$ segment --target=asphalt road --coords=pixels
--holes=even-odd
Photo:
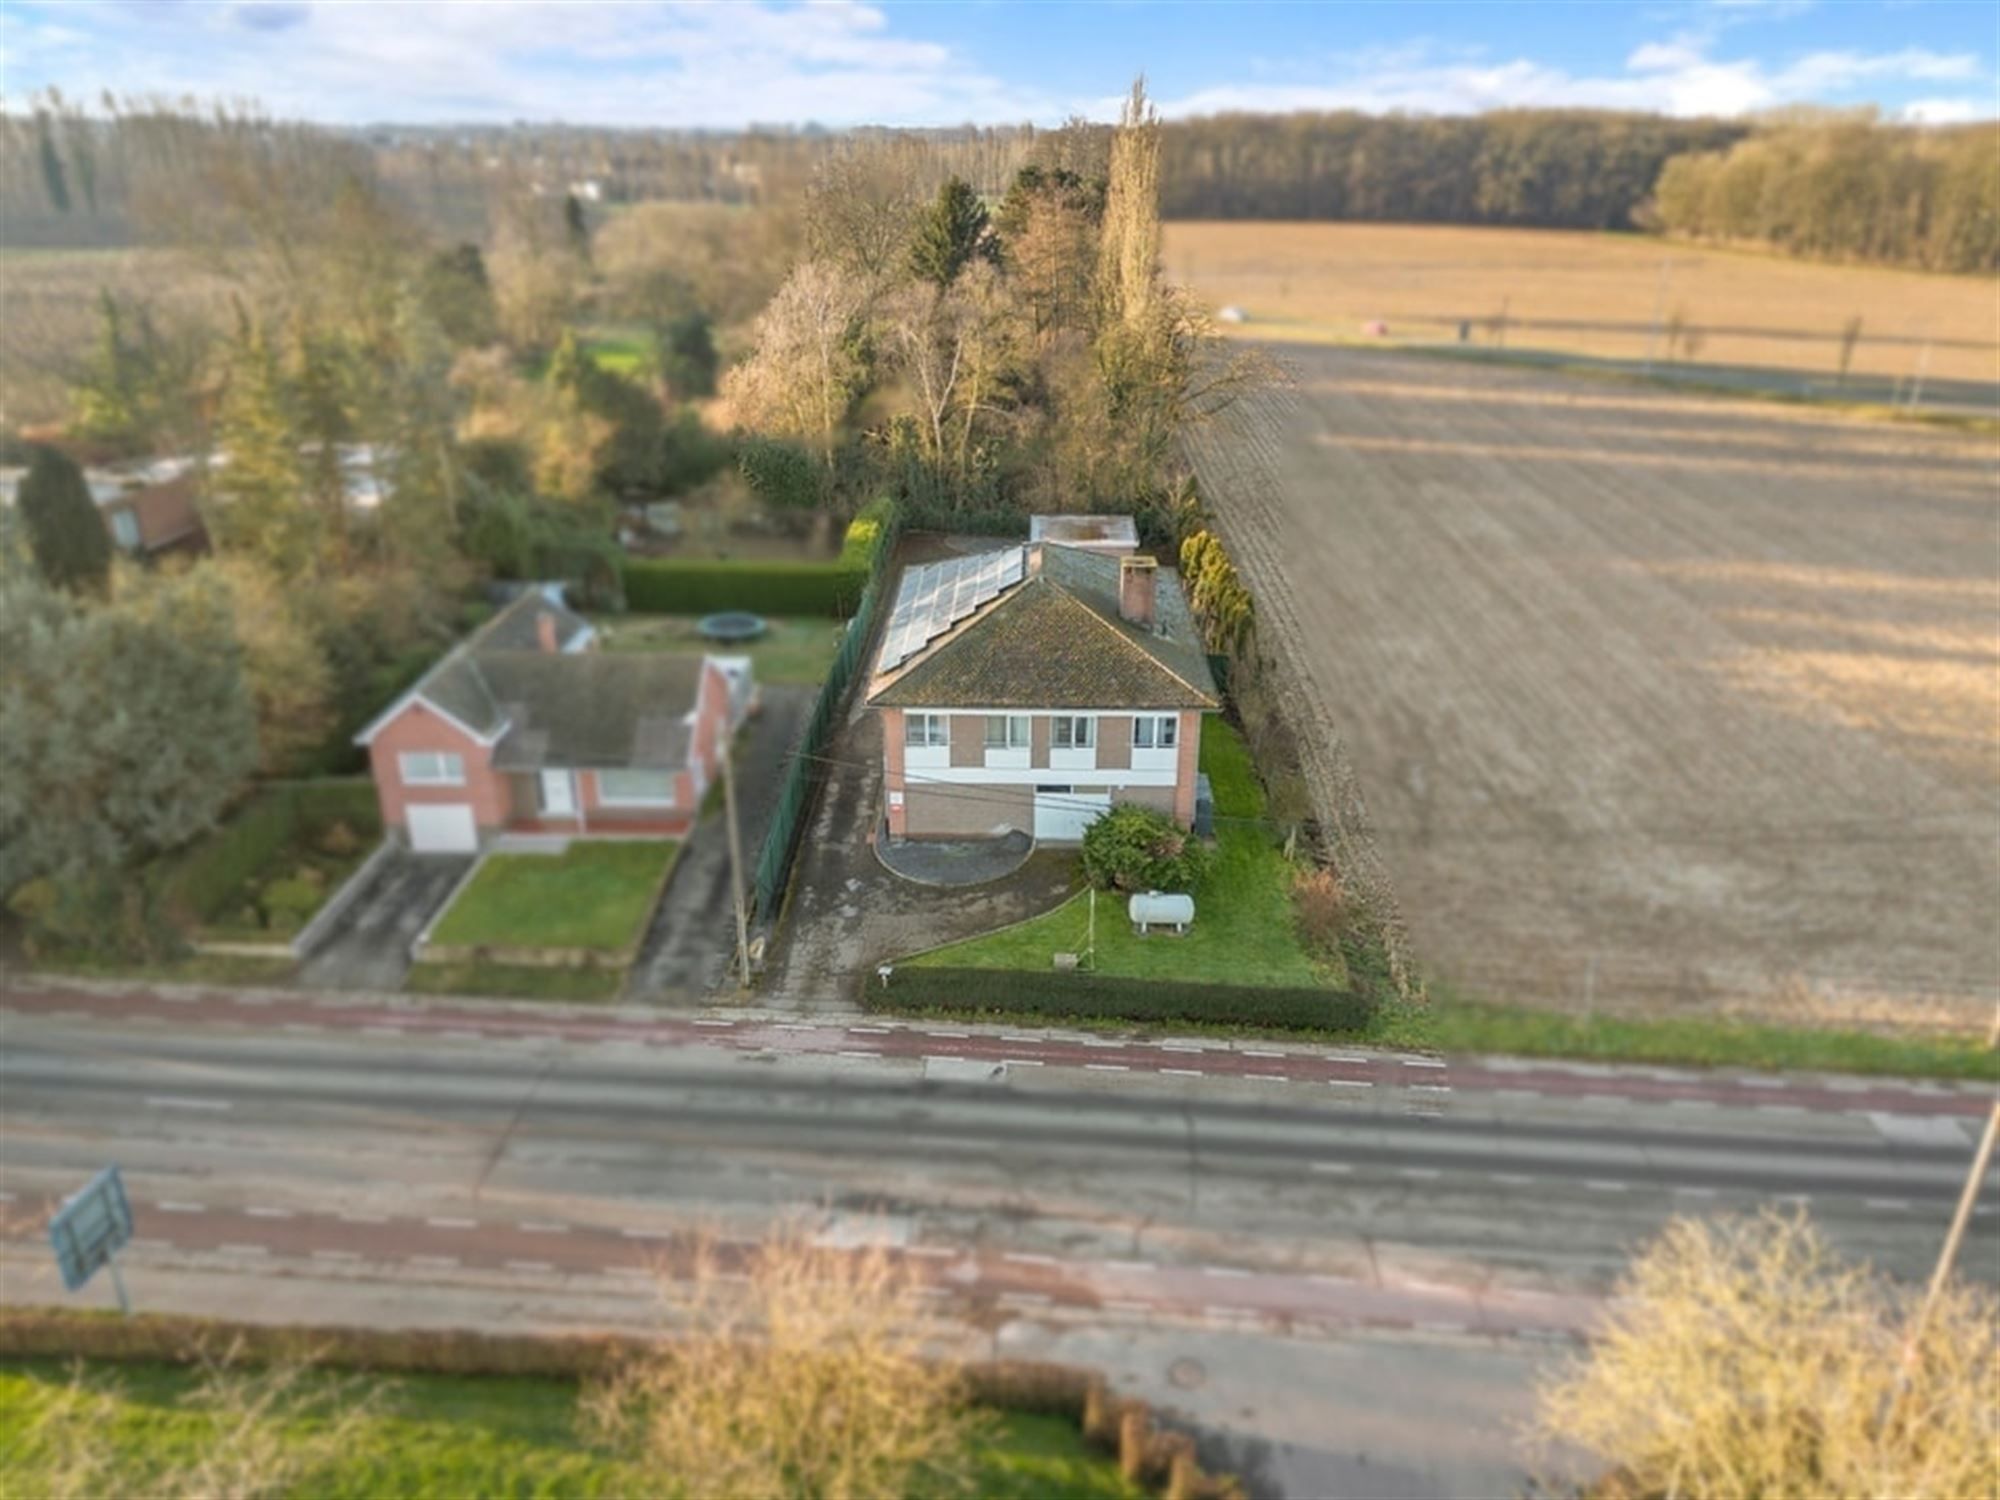
[[[1522,1471],[1512,1445],[1532,1369],[1592,1325],[1629,1250],[1675,1213],[1739,1210],[1798,1197],[1840,1244],[1907,1278],[1926,1271],[1972,1149],[1972,1091],[1904,1092],[1937,1108],[1828,1108],[1497,1088],[1474,1069],[1435,1071],[1389,1056],[1367,1087],[1095,1062],[1100,1047],[1023,1066],[968,1056],[984,1035],[869,1029],[864,1047],[800,1049],[818,1028],[758,1028],[759,1036],[568,1035],[499,1029],[401,1030],[352,1006],[303,1021],[266,1006],[137,996],[123,1009],[7,995],[0,1063],[0,1298],[57,1300],[40,1237],[48,1208],[108,1160],[124,1166],[139,1224],[128,1276],[143,1304],[318,1320],[458,1318],[492,1326],[599,1326],[646,1317],[654,1277],[671,1277],[697,1234],[747,1243],[777,1216],[801,1214],[830,1244],[889,1243],[923,1275],[940,1319],[1003,1350],[1098,1360],[1236,1443],[1271,1492],[1321,1493],[1368,1478],[1371,1493],[1480,1493]],[[1452,1393],[1462,1430],[1442,1447],[1384,1418],[1370,1371],[1391,1366]],[[1965,1258],[1976,1275],[2000,1269],[1990,1213]],[[1260,1067],[1331,1067],[1324,1058],[1291,1053]],[[1322,1401],[1299,1407],[1299,1379],[1327,1382]],[[891,1055],[890,1036],[953,1050]]]

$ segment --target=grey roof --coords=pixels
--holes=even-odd
[[[704,658],[646,653],[618,654],[592,652],[565,655],[534,651],[485,651],[477,654],[476,668],[512,726],[494,750],[493,765],[499,770],[526,771],[547,767],[669,770],[688,764],[694,711]]]
[[[1124,621],[1119,610],[1120,557],[1052,544],[1030,546],[1025,575],[908,657],[890,660],[885,644],[867,699],[885,706],[985,708],[1216,708],[1220,697],[1176,574],[1168,568],[1155,571],[1155,625],[1151,629]]]
[[[540,589],[531,589],[512,601],[420,678],[412,693],[483,737],[505,732],[494,748],[496,769],[526,772],[543,768],[677,769],[687,764],[704,657],[645,654],[615,654],[570,650],[591,627],[586,619]],[[541,648],[539,617],[555,620],[557,652]]]
[[[1031,543],[1044,541],[1102,551],[1126,550],[1136,552],[1139,540],[1135,520],[1129,515],[1105,514],[1031,515],[1029,536]]]

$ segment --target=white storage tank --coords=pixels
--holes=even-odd
[[[1184,933],[1194,920],[1195,910],[1193,898],[1187,894],[1151,891],[1132,895],[1128,903],[1128,915],[1134,929],[1141,933],[1163,927],[1177,933]]]

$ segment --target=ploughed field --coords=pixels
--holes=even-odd
[[[1465,321],[1472,349],[1548,350],[1622,361],[1654,360],[1786,370],[1832,380],[1850,318],[1862,319],[1848,365],[1856,397],[1878,401],[1922,370],[1929,393],[1948,382],[1991,384],[2000,378],[2000,309],[1988,278],[1804,262],[1772,255],[1626,235],[1458,226],[1325,223],[1177,222],[1164,226],[1164,258],[1171,276],[1217,306],[1240,306],[1250,318],[1244,332],[1304,338],[1361,336],[1365,323],[1381,321],[1391,339],[1455,343]],[[1677,314],[1682,332],[1667,348]]]
[[[1297,386],[1250,401],[1200,432],[1191,448],[1205,494],[1258,600],[1262,636],[1302,677],[1301,731],[1319,746],[1344,740],[1425,967],[1473,995],[1579,1008],[1737,1010],[1794,1019],[1985,1025],[2000,991],[2000,489],[1995,440],[1526,371],[1367,350],[1290,346]]]

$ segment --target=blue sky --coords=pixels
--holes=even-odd
[[[1142,70],[1167,115],[1335,107],[1451,114],[1505,106],[1598,106],[1731,115],[1794,103],[1873,104],[1890,117],[1936,121],[1994,117],[2000,6],[1887,0],[1597,0],[1593,3],[1208,4],[1121,0],[1103,4],[953,3],[584,3],[580,0],[66,0],[0,0],[0,96],[10,108],[51,84],[83,99],[114,92],[256,99],[274,113],[335,122],[560,120],[625,125],[1053,123],[1074,112],[1108,119],[1131,76]]]

